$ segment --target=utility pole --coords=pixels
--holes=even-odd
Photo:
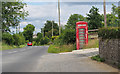
[[[16,27],[16,35],[17,33],[17,25]]]
[[[104,21],[105,29],[107,27],[106,18],[106,4],[105,0],[104,1]]]
[[[19,34],[20,32],[20,23],[19,25]]]
[[[42,28],[43,30],[43,38],[44,36],[44,27]]]
[[[58,0],[58,10],[59,22],[59,36],[61,34],[61,30],[60,19],[60,1]]]
[[[52,22],[52,38],[53,36],[53,20]]]

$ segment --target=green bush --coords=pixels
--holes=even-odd
[[[103,39],[116,39],[120,38],[120,27],[110,27],[106,28],[103,28],[99,29],[98,34],[98,36],[102,38]]]
[[[35,40],[37,44],[39,44],[41,39],[42,39],[43,35],[40,33],[38,33],[37,36],[36,40]]]
[[[52,42],[60,36],[52,36],[51,40]]]
[[[35,41],[33,41],[32,44],[33,46],[37,45]]]
[[[2,40],[6,42],[5,43],[9,45],[13,45],[15,40],[14,39],[13,37],[10,33],[6,32],[2,34]]]
[[[27,43],[30,41],[28,40],[24,41]]]
[[[23,35],[21,34],[14,34],[13,36],[14,40],[15,38],[14,45],[20,46],[19,45],[25,44],[25,39]]]
[[[41,45],[48,44],[50,40],[48,37],[45,37],[41,39],[40,42]]]
[[[105,60],[106,59],[102,58],[98,55],[91,57],[92,60],[95,60],[99,62],[104,62]]]
[[[76,41],[76,33],[74,29],[65,29],[61,35],[58,37],[60,38],[58,38],[54,41],[55,43],[54,44],[62,45],[65,44],[74,44]]]

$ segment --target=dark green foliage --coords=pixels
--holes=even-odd
[[[120,26],[119,28],[117,27],[110,27],[106,28],[103,28],[99,29],[98,34],[98,36],[103,38],[104,39],[116,39],[120,38]]]
[[[82,21],[86,21],[85,20],[84,16],[78,14],[74,14],[70,16],[67,22],[66,28],[73,29],[75,29],[76,26],[76,22]]]
[[[8,31],[10,31],[9,27],[12,26],[17,26],[20,22],[20,20],[24,19],[28,14],[29,13],[25,11],[24,8],[26,5],[25,3],[19,2],[2,2],[2,22],[3,20],[2,26],[2,30],[3,32]]]
[[[14,40],[14,45],[20,46],[19,45],[25,44],[25,39],[23,35],[21,34],[14,34],[13,37],[15,41]]]
[[[34,25],[30,24],[28,24],[24,29],[23,34],[26,40],[32,41],[33,37],[33,33],[35,29]]]
[[[14,40],[13,36],[9,33],[8,32],[4,32],[2,35],[2,40],[6,42],[4,43],[7,43],[9,45],[13,45],[15,40]]]
[[[89,14],[87,14],[88,25],[89,29],[97,29],[102,27],[102,16],[98,13],[99,11],[99,9],[94,7],[93,5],[89,12]]]
[[[105,60],[106,59],[102,58],[98,55],[91,57],[92,60],[95,60],[99,62],[104,62]]]
[[[48,44],[48,42],[51,40],[47,37],[45,37],[41,39],[40,43],[41,45]]]
[[[53,25],[53,35],[56,36],[59,34],[59,29],[58,24],[53,21],[46,21],[44,29],[44,32],[45,36],[46,36],[50,38],[52,37],[52,23]],[[43,29],[41,29],[41,33],[43,33]]]
[[[42,33],[37,33],[37,37],[35,41],[36,41],[37,44],[39,44],[43,36]]]
[[[57,44],[61,45],[66,44],[74,44],[76,40],[76,34],[74,29],[69,30],[71,29],[65,29],[61,35],[58,37],[60,38],[58,38],[54,41],[56,45]]]
[[[105,15],[107,16],[107,26],[116,27],[118,27],[118,21],[120,20],[116,20],[119,18],[115,16],[116,15],[110,14]]]
[[[74,29],[72,30],[73,29],[69,30],[71,29],[66,29],[60,36],[60,38],[62,38],[64,43],[69,44],[74,44],[76,40],[76,34]]]
[[[52,42],[60,36],[52,36],[51,40]]]

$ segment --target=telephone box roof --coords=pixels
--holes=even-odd
[[[87,22],[81,21],[80,21],[75,24],[87,24]]]

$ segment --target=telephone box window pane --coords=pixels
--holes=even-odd
[[[86,36],[83,34],[79,34],[79,36]]]
[[[78,32],[81,33],[86,33],[84,32]]]
[[[85,37],[79,37],[79,39],[85,39]]]
[[[79,44],[83,44],[85,43],[81,43]]]
[[[86,40],[80,40],[81,42]]]
[[[79,29],[79,31],[83,30],[82,31],[86,29]]]

